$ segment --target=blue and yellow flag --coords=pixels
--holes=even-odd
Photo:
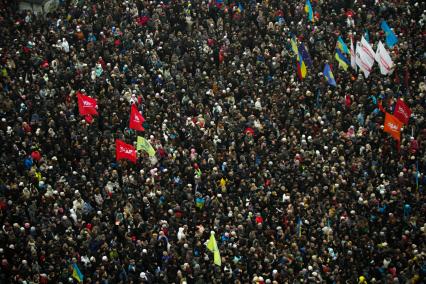
[[[195,200],[195,206],[200,209],[204,209],[203,208],[205,204],[205,199],[202,197],[197,197]]]
[[[240,1],[237,5],[237,10],[240,14],[241,13],[244,11],[244,8],[241,2]]]
[[[339,67],[341,67],[346,71],[347,69],[350,64],[350,62],[339,49],[336,49],[335,59],[339,62]]]
[[[298,54],[297,69],[299,77],[301,80],[305,78],[307,74],[307,70],[306,65],[303,59],[301,54],[300,53]]]
[[[338,49],[339,48],[341,52],[348,54],[350,54],[350,52],[347,46],[341,37],[340,35],[338,38],[337,45]]]
[[[305,11],[308,15],[308,20],[312,22],[314,22],[314,19],[312,6],[310,2],[310,0],[306,0],[305,7],[304,6]]]
[[[294,54],[296,55],[298,54],[298,50],[297,43],[296,39],[294,35],[291,35],[291,41],[290,39],[291,45],[291,47]]]
[[[386,43],[391,49],[398,41],[398,40],[395,34],[390,28],[386,22],[387,21],[382,21],[381,23],[381,27],[384,32],[385,32],[386,38]]]
[[[324,68],[323,75],[324,73],[325,78],[326,78],[328,83],[333,86],[336,87],[336,82],[334,76],[328,63],[327,63]]]
[[[313,63],[307,50],[303,43],[301,43],[299,47],[299,51],[304,61],[309,68],[311,68],[313,67]]]
[[[73,269],[72,277],[78,282],[83,282],[84,277],[80,270],[79,269],[77,265],[78,264],[73,263],[72,265]]]

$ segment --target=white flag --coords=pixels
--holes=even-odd
[[[393,72],[394,64],[388,52],[385,48],[381,41],[380,41],[378,45],[375,57],[375,59],[378,63],[380,68],[381,74],[385,75],[389,74]]]
[[[367,79],[371,71],[371,68],[369,64],[363,60],[362,55],[362,50],[361,43],[359,42],[357,42],[356,53],[356,63],[364,73],[364,74]]]
[[[375,53],[373,49],[370,44],[366,41],[364,37],[362,35],[361,44],[362,48],[366,55],[368,55],[369,59],[369,61],[373,62],[372,64],[374,64],[374,62]]]
[[[355,51],[353,43],[353,36],[351,33],[350,38],[351,45],[350,47],[351,63],[351,67],[356,71],[357,71],[356,58]]]
[[[356,57],[355,59],[356,63],[364,73],[365,77],[367,78],[371,72],[375,59],[375,53],[368,42],[362,37],[362,41],[357,43],[356,52]]]

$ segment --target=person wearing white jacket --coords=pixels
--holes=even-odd
[[[65,53],[69,53],[70,51],[70,47],[68,42],[64,37],[62,40],[62,45],[61,43],[62,49]]]

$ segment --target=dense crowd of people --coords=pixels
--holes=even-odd
[[[79,281],[72,275],[76,264],[87,283],[424,283],[426,275],[425,225],[426,141],[425,2],[416,0],[312,1],[316,21],[309,23],[304,9],[305,1],[231,1],[140,1],[93,0],[61,1],[57,9],[44,15],[18,11],[16,1],[2,0],[0,6],[0,143],[1,147],[0,196],[0,283],[70,283]],[[352,69],[339,69],[334,54],[338,34],[347,41],[350,31],[357,41],[365,34],[373,46],[385,36],[379,25],[384,18],[398,36],[398,43],[390,52],[396,68],[390,76],[381,75],[376,65],[368,78]],[[403,98],[413,111],[408,125],[404,126],[399,144],[383,130],[384,113],[378,110],[377,101],[381,101],[385,110],[391,112],[398,98]],[[146,138],[156,150],[155,159],[141,151],[136,164],[115,158],[115,138],[133,145],[138,135]],[[313,63],[305,79],[298,78],[290,42],[292,34],[307,47]],[[89,119],[79,115],[76,95],[78,91],[97,99],[99,115]],[[136,104],[146,120],[143,133],[128,128],[131,104]],[[222,262],[221,267],[213,263],[213,254],[204,246],[213,230],[215,234]],[[322,73],[325,62],[332,65],[337,87],[330,86]]]

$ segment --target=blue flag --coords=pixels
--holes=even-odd
[[[323,73],[326,78],[328,83],[333,86],[336,87],[336,82],[334,76],[328,63],[327,63],[324,68],[324,69]]]
[[[386,43],[391,49],[398,41],[398,40],[396,36],[392,30],[390,28],[386,22],[387,21],[382,21],[381,23],[381,27],[385,33],[386,37]]]
[[[304,44],[305,43],[301,43],[299,47],[299,51],[301,54],[303,59],[307,65],[308,67],[312,68],[313,66],[313,64],[308,52],[305,47]]]

